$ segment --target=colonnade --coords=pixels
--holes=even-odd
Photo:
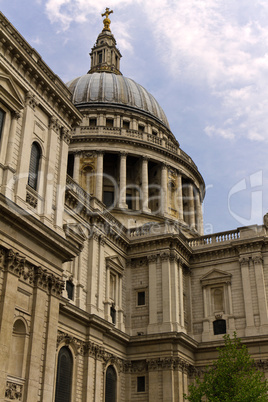
[[[184,177],[180,171],[170,167],[165,163],[158,162],[160,172],[159,175],[159,183],[152,185],[149,179],[149,159],[145,156],[141,157],[139,188],[137,188],[137,184],[133,183],[128,183],[127,166],[127,158],[128,156],[126,152],[120,152],[119,163],[119,169],[118,178],[114,179],[118,183],[115,205],[116,207],[124,210],[128,209],[127,198],[127,191],[131,191],[138,192],[139,202],[139,208],[137,204],[132,208],[143,213],[157,213],[168,218],[171,214],[171,200],[173,203],[173,210],[175,210],[177,219],[200,231],[203,225],[202,209],[200,192],[194,184],[188,179]],[[95,164],[96,168],[92,174],[95,178],[95,196],[101,201],[103,201],[104,185],[104,151],[96,151],[97,156]],[[79,183],[81,153],[75,153],[73,179]],[[157,189],[158,193],[157,197],[159,201],[157,209],[151,211],[150,206],[151,195],[150,192],[151,188]],[[173,190],[169,192],[171,184],[169,174],[170,168],[175,174],[175,184]]]

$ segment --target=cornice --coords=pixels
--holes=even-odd
[[[47,292],[52,295],[57,297],[61,297],[62,292],[64,288],[64,283],[61,278],[52,273],[45,269],[40,266],[34,265],[27,261],[27,257],[23,256],[16,252],[12,249],[7,249],[0,247],[0,267],[3,271],[8,272],[12,274],[30,285],[35,286]]]
[[[31,47],[22,36],[6,18],[1,12],[0,14],[0,44],[12,61],[5,57],[5,62],[9,64],[9,68],[21,77],[22,81],[26,80],[28,85],[35,92],[42,92],[43,94],[40,104],[47,103],[51,108],[51,104],[45,100],[44,94],[50,96],[57,104],[60,111],[64,112],[65,121],[68,118],[70,126],[78,124],[82,119],[81,114],[71,102],[71,94],[69,90],[56,74],[48,67],[36,50]],[[26,74],[28,74],[28,80],[20,71],[21,67]],[[14,63],[16,62],[20,65],[20,69],[15,69]],[[58,113],[59,117],[63,120],[63,116]],[[56,108],[54,103],[54,113],[56,113]],[[32,85],[32,82],[36,83],[36,87]]]
[[[4,195],[0,194],[0,215],[2,220],[8,222],[22,234],[23,232],[29,238],[38,243],[43,245],[45,249],[50,250],[53,254],[58,256],[63,261],[67,261],[75,257],[79,252],[79,248],[75,247],[63,237],[53,230],[48,227],[34,216],[14,203],[9,199],[7,199]]]

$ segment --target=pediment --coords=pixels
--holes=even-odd
[[[201,278],[200,281],[203,284],[201,285],[215,284],[219,283],[230,282],[231,280],[232,275],[223,271],[216,269],[214,269],[212,270]]]
[[[125,269],[122,258],[116,255],[114,256],[112,256],[106,257],[106,262],[107,266],[108,266],[113,269],[119,272],[120,273],[122,273],[124,270]]]
[[[0,73],[0,87],[1,99],[11,111],[18,111],[24,108],[23,100],[15,83],[11,76],[7,75],[3,73]]]

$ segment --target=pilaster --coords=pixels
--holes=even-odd
[[[257,287],[257,293],[259,310],[260,320],[260,329],[261,333],[267,333],[268,327],[267,301],[266,291],[265,286],[263,270],[263,262],[262,258],[261,253],[260,253],[253,255],[252,259],[254,264],[256,281]]]
[[[103,152],[99,151],[97,153],[97,165],[96,184],[96,198],[98,198],[101,202],[103,198]]]
[[[127,158],[127,154],[124,152],[123,151],[120,155],[120,174],[119,193],[119,208],[125,209],[129,208],[128,207],[126,203],[126,185],[127,169],[126,162]]]
[[[149,191],[148,172],[148,159],[145,157],[143,157],[142,160],[142,194],[143,198],[142,203],[142,211],[146,213],[152,212],[151,211],[148,206],[149,196]]]
[[[164,216],[167,215],[167,168],[166,164],[162,164],[161,169],[161,207],[162,213]]]
[[[182,185],[182,177],[180,173],[178,173],[177,180],[178,180],[177,197],[177,201],[176,203],[178,207],[178,216],[180,221],[183,221],[183,202]]]
[[[13,201],[14,197],[13,188],[14,190],[14,180],[15,166],[13,162],[14,150],[14,144],[16,135],[17,125],[18,120],[21,116],[20,112],[13,111],[11,114],[11,122],[10,131],[8,139],[7,149],[6,156],[4,171],[3,184],[3,193],[5,196]]]
[[[156,267],[157,261],[157,255],[149,255],[148,257],[149,273],[149,319],[148,332],[149,334],[158,332],[157,311],[157,279],[156,281],[157,276],[156,272],[157,266]]]
[[[8,365],[11,344],[14,318],[14,314],[16,303],[19,274],[23,269],[25,262],[24,258],[19,257],[19,255],[11,250],[9,250],[6,257],[4,272],[4,277],[2,295],[0,305],[0,362],[1,360],[0,369],[0,401],[4,401],[5,394]]]

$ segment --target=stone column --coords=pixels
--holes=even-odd
[[[149,393],[148,391],[149,397],[149,402],[159,402],[163,400],[159,394],[159,390],[158,388],[159,384],[158,367],[158,360],[156,359],[150,359],[148,362],[148,369],[149,389]]]
[[[185,400],[183,396],[184,392],[183,385],[184,387],[183,380],[183,373],[181,369],[179,369],[178,372],[178,390],[179,402],[184,402]]]
[[[44,181],[43,204],[43,208],[41,218],[42,222],[46,223],[47,225],[51,225],[52,221],[53,195],[54,191],[55,179],[54,180],[56,161],[57,153],[54,151],[57,149],[57,145],[60,127],[59,127],[57,118],[53,116],[50,119],[48,133],[47,156],[46,165],[44,171]]]
[[[193,184],[189,183],[188,186],[188,202],[189,208],[188,212],[189,216],[189,225],[191,229],[194,229],[196,227],[195,222],[195,210],[194,199],[193,188]]]
[[[48,318],[46,334],[45,358],[43,371],[44,375],[43,380],[43,402],[49,402],[53,400],[54,396],[54,379],[56,363],[54,354],[50,351],[56,351],[57,345],[57,333],[59,314],[59,298],[61,294],[61,288],[63,285],[60,280],[54,278],[50,291],[48,310]]]
[[[162,164],[161,169],[161,206],[162,214],[165,216],[167,213],[167,195],[168,191],[167,184],[167,168],[166,164]]]
[[[32,311],[33,313],[30,332],[29,352],[28,368],[26,378],[28,379],[25,400],[30,401],[38,401],[41,390],[41,380],[43,376],[44,364],[45,337],[48,326],[46,318],[48,314],[48,299],[47,295],[49,276],[46,271],[39,267],[37,267],[35,273],[35,286],[33,292],[33,304]]]
[[[60,153],[59,158],[60,162],[58,171],[57,192],[56,202],[55,221],[55,226],[61,231],[63,231],[62,226],[63,228],[63,215],[65,200],[66,176],[68,156],[68,148],[70,141],[70,132],[66,128],[62,127],[61,131],[60,144]]]
[[[196,193],[195,200],[196,218],[197,216],[196,223],[196,230],[201,234],[203,234],[202,219],[202,209],[200,199],[200,194],[198,190]]]
[[[179,220],[183,221],[183,202],[182,185],[182,177],[180,173],[178,173],[178,181],[177,198],[177,202],[176,202],[178,210],[178,216]]]
[[[127,172],[127,168],[126,164],[127,154],[124,152],[123,151],[120,155],[120,176],[119,195],[119,208],[125,209],[129,208],[128,207],[126,203],[126,184]]]
[[[143,197],[142,204],[142,212],[147,213],[151,212],[151,211],[148,206],[149,190],[149,186],[148,188],[149,183],[148,178],[148,159],[145,157],[143,157],[142,162],[142,193]]]
[[[254,265],[257,288],[258,305],[259,309],[260,321],[260,325],[261,333],[267,333],[268,318],[267,309],[267,300],[263,270],[262,257],[260,252],[252,257]]]
[[[149,271],[149,318],[148,333],[155,333],[158,331],[157,314],[157,271],[157,265],[156,267],[157,261],[157,255],[149,255],[148,257]]]
[[[23,269],[25,261],[24,259],[19,257],[17,253],[15,253],[11,250],[9,250],[6,255],[5,262],[5,268],[3,280],[2,297],[0,301],[0,356],[0,400],[4,401],[6,387],[6,383],[8,371],[8,367],[14,321],[14,317],[18,284],[19,272]]]
[[[14,143],[16,135],[17,123],[18,120],[21,116],[20,112],[16,111],[12,111],[11,114],[11,123],[10,130],[9,134],[8,141],[6,156],[6,160],[5,162],[7,166],[14,167],[13,161],[14,147]]]
[[[174,386],[173,359],[171,358],[164,362],[163,363],[163,370],[162,374],[163,378],[163,401],[168,402],[174,402],[175,400]],[[176,392],[177,394],[177,389]]]
[[[180,329],[179,322],[180,324],[180,304],[179,293],[181,293],[181,287],[179,284],[178,265],[177,260],[177,256],[171,254],[170,263],[171,287],[171,295],[172,317],[172,322],[173,326],[172,330],[175,331],[179,331]]]
[[[22,135],[20,145],[20,158],[18,162],[17,170],[17,174],[18,178],[16,182],[15,189],[16,202],[20,205],[22,205],[21,200],[23,201],[23,206],[26,199],[26,188],[28,181],[29,166],[31,149],[31,145],[33,140],[34,120],[34,114],[37,103],[35,97],[32,93],[28,92],[26,96],[26,106],[24,111],[23,122]]]
[[[8,198],[12,200],[13,200],[13,189],[14,179],[15,167],[13,162],[14,148],[15,137],[16,137],[17,122],[21,115],[19,112],[15,111],[14,110],[11,114],[11,124],[7,147],[5,165],[5,169],[3,183],[3,194]]]
[[[88,245],[89,249],[89,254],[90,258],[88,260],[88,267],[87,290],[87,312],[91,314],[96,312],[96,297],[95,297],[97,290],[97,262],[99,251],[98,252],[99,246],[99,237],[97,233],[93,233]]]
[[[183,327],[185,326],[184,317],[184,305],[183,288],[183,269],[181,261],[179,260],[179,297],[180,315],[180,323],[181,327]]]
[[[73,176],[73,180],[77,182],[78,183],[79,183],[80,167],[80,152],[76,152],[74,155],[74,163]]]
[[[104,280],[105,260],[105,247],[106,243],[104,238],[100,238],[99,241],[99,255],[98,274],[98,311],[103,314],[103,294]]]
[[[162,310],[163,319],[161,327],[162,328],[162,332],[168,332],[172,331],[171,318],[171,287],[170,264],[170,256],[168,252],[163,252],[160,256],[161,260],[162,272],[162,306],[163,312]]]
[[[100,380],[103,376],[102,361],[99,359],[101,358],[97,356],[96,360],[95,361],[95,388],[95,397],[94,402],[97,401],[101,401],[102,399],[103,384]],[[105,382],[105,378],[104,376],[104,380]]]
[[[99,151],[98,150],[97,157],[97,163],[96,182],[96,198],[102,201],[103,197],[103,152]]]
[[[84,373],[84,379],[83,377],[84,383],[84,388],[83,392],[84,396],[84,400],[88,402],[93,402],[94,400],[94,390],[95,384],[94,386],[95,368],[95,355],[94,350],[89,349],[88,354],[89,355],[84,357],[85,365],[83,373]]]
[[[247,257],[242,257],[239,259],[241,270],[242,282],[243,292],[244,304],[246,320],[246,331],[247,335],[250,335],[254,329],[255,324],[254,323],[253,307],[251,289],[251,284],[249,274],[249,258]]]

